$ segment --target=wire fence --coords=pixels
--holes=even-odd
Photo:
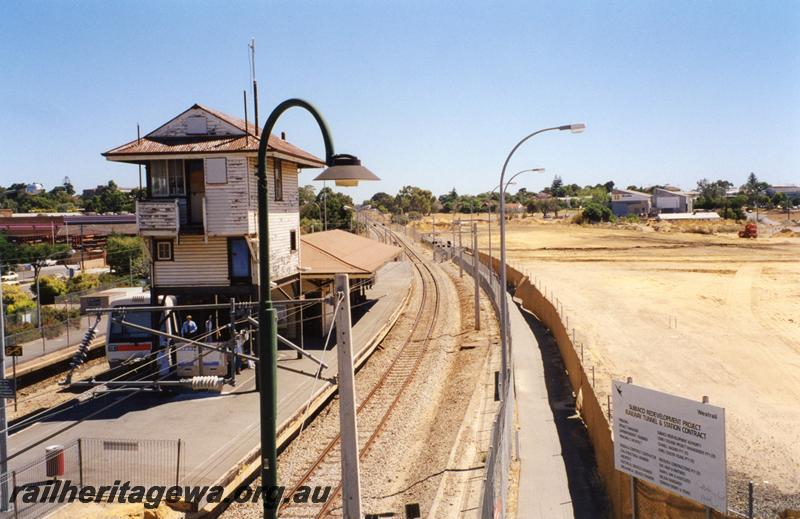
[[[33,519],[46,516],[58,508],[64,506],[68,500],[76,501],[82,489],[91,487],[96,491],[102,487],[112,488],[127,484],[129,488],[180,485],[184,483],[186,449],[182,439],[158,439],[142,440],[86,438],[80,438],[67,444],[49,447],[43,452],[41,457],[7,474],[0,475],[0,483],[8,485],[12,497],[11,508],[8,512],[0,513],[0,518]],[[38,497],[33,503],[26,495],[34,495]]]

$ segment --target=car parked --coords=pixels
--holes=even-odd
[[[18,284],[19,280],[19,275],[15,272],[7,272],[1,275],[0,279],[3,283],[10,284]]]

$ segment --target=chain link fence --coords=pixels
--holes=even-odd
[[[77,500],[81,490],[92,486],[96,491],[101,487],[119,486],[128,483],[130,488],[138,486],[144,487],[180,485],[184,483],[185,447],[183,440],[144,440],[80,438],[51,451],[42,452],[42,457],[7,474],[0,475],[0,483],[7,483],[12,498],[10,511],[0,513],[0,519],[33,519],[46,516],[65,504],[64,499]],[[27,489],[36,489],[38,499],[34,502],[24,498]]]

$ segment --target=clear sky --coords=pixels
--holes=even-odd
[[[262,124],[271,108],[287,97],[303,97],[319,107],[332,129],[337,151],[355,153],[383,180],[348,191],[359,201],[377,191],[395,192],[405,184],[419,185],[440,194],[455,186],[461,192],[483,192],[495,186],[503,160],[517,140],[538,128],[574,122],[586,122],[585,134],[554,133],[537,137],[518,151],[511,168],[546,167],[548,171],[518,184],[529,189],[542,188],[558,173],[566,183],[593,184],[613,179],[619,185],[669,183],[692,189],[699,178],[724,178],[741,185],[750,170],[770,183],[800,183],[800,1],[636,1],[507,2],[345,1],[242,2],[54,1],[3,2],[0,14],[0,182],[39,181],[51,187],[67,175],[79,189],[112,179],[124,186],[137,185],[137,166],[109,163],[99,153],[135,138],[137,121],[145,134],[197,101],[233,115],[242,116],[242,90],[249,87],[248,41],[255,36]],[[322,141],[311,118],[299,111],[286,114],[279,124],[289,140],[323,156]],[[314,172],[305,172],[300,182],[311,183]]]

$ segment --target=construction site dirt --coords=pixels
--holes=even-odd
[[[583,345],[585,369],[594,369],[599,401],[604,404],[612,379],[631,377],[639,384],[693,399],[709,396],[711,402],[726,409],[730,505],[745,498],[748,479],[756,484],[756,501],[765,511],[800,507],[800,478],[796,477],[800,459],[797,431],[800,415],[800,243],[792,232],[760,232],[757,240],[737,237],[744,224],[734,222],[670,224],[574,225],[563,219],[514,219],[508,223],[507,250],[509,264],[524,272],[555,301],[561,305],[578,343]],[[483,253],[490,249],[485,214],[480,220],[480,246]],[[448,215],[437,215],[437,231],[450,234]],[[495,216],[492,232],[493,255],[499,257],[499,238]],[[430,231],[429,219],[418,230]]]

